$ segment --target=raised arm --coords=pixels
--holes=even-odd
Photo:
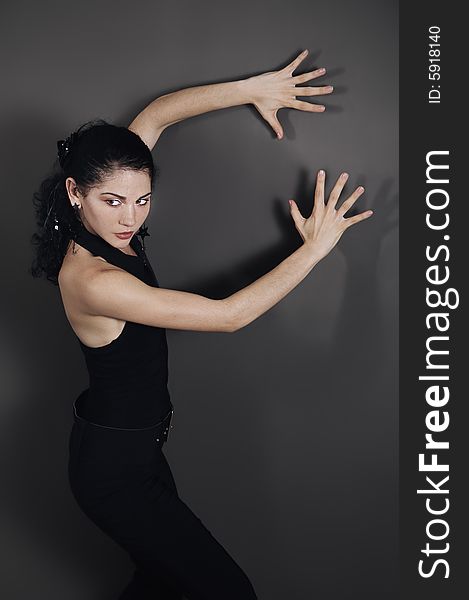
[[[90,315],[106,316],[164,328],[218,332],[234,332],[250,323],[275,305],[302,281],[320,260],[326,256],[337,243],[344,231],[352,225],[369,217],[373,211],[367,211],[345,219],[345,214],[364,191],[362,187],[357,188],[336,211],[338,198],[347,180],[347,174],[343,175],[337,180],[326,205],[324,201],[324,172],[318,173],[313,212],[309,218],[303,218],[295,202],[291,201],[291,215],[304,244],[273,269],[249,285],[224,299],[216,300],[192,293],[149,286],[125,271],[111,267],[103,269],[84,279],[83,284],[77,290],[77,299],[83,312]]]
[[[296,96],[312,96],[330,94],[333,90],[332,86],[314,87],[295,87],[299,84],[324,75],[327,71],[323,68],[292,77],[293,72],[307,56],[309,51],[305,50],[282,70],[264,73],[243,80],[198,86],[187,88],[158,97],[139,113],[128,127],[140,136],[151,150],[164,130],[169,126],[183,120],[200,114],[236,105],[253,104],[261,115],[272,128],[280,140],[283,136],[283,129],[277,118],[277,111],[282,108],[291,108],[311,112],[324,112],[325,106],[297,100]]]

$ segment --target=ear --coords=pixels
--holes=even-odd
[[[72,206],[76,203],[80,204],[82,200],[82,196],[77,186],[75,181],[72,177],[68,177],[65,182],[65,184],[68,195],[70,201]]]

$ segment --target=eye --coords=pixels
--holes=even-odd
[[[106,202],[109,206],[117,207],[120,203],[120,200],[116,199],[107,199]],[[137,206],[143,206],[147,204],[151,198],[152,197],[147,197],[149,198],[140,199],[136,202],[138,202]],[[111,204],[111,202],[116,202],[119,204]]]

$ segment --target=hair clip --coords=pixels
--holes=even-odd
[[[60,166],[63,168],[67,157],[72,149],[75,142],[77,136],[75,132],[73,132],[64,140],[57,140],[57,147],[58,151],[57,154],[59,161]]]

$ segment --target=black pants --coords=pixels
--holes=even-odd
[[[179,496],[171,470],[162,449],[165,440],[158,429],[130,430],[107,428],[85,421],[74,411],[74,420],[69,442],[69,479],[72,492],[82,511],[104,532],[128,552],[136,567],[133,578],[120,596],[118,600],[180,600],[184,597],[190,600],[257,600],[253,586],[242,569]]]

